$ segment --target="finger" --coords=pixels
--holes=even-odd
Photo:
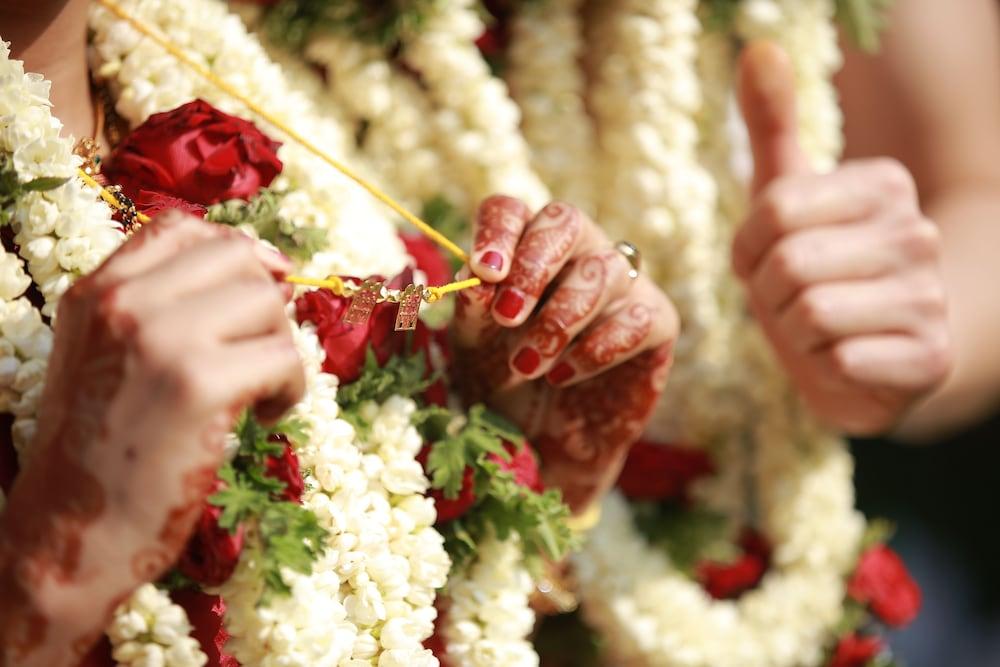
[[[783,333],[784,339],[800,352],[807,352],[847,337],[886,333],[923,334],[925,329],[944,321],[946,307],[944,293],[938,280],[917,273],[875,280],[819,284],[804,291],[778,316],[777,326]]]
[[[525,226],[532,217],[530,209],[520,200],[505,195],[494,195],[483,201],[477,213],[473,259],[470,265],[474,274],[485,281],[495,283],[504,280],[508,275],[515,249]]]
[[[873,279],[937,259],[941,236],[934,224],[922,219],[902,222],[886,219],[872,222],[837,225],[803,230],[779,240],[767,252],[750,278],[749,288],[764,308],[776,311],[785,307],[802,290],[810,286],[828,282]]]
[[[651,348],[673,342],[675,336],[670,331],[676,331],[676,316],[670,307],[655,307],[641,301],[630,301],[621,308],[589,327],[558,360],[546,376],[547,382],[558,387],[570,386],[594,377],[622,363]]]
[[[827,353],[834,368],[849,381],[863,385],[921,393],[929,390],[944,380],[951,368],[951,359],[948,345],[943,336],[934,341],[906,335],[888,334],[849,338],[834,345]]]
[[[491,308],[497,288],[497,284],[483,283],[477,286],[459,291],[456,296],[455,314],[452,325],[455,344],[461,347],[476,347],[480,345],[488,334],[494,334],[498,326],[491,315]],[[456,280],[463,280],[469,278],[471,271],[467,265],[461,269],[456,276]]]
[[[808,228],[864,221],[883,213],[888,217],[912,214],[916,204],[915,187],[908,171],[897,162],[886,159],[853,161],[830,174],[802,174],[785,178],[769,186],[755,199],[748,217],[735,236],[733,247],[733,267],[739,277],[746,279],[757,269],[759,263],[776,242],[786,236]]]
[[[104,263],[100,271],[108,281],[120,282],[149,270],[173,256],[193,246],[217,239],[234,239],[252,241],[249,237],[235,229],[221,225],[200,220],[176,211],[169,211],[142,227],[138,232]],[[283,277],[291,272],[292,264],[287,258],[259,243],[252,243],[253,250],[259,261],[276,277]]]
[[[227,399],[226,406],[241,407],[252,405],[258,418],[266,422],[276,421],[302,398],[305,390],[305,378],[302,364],[288,331],[263,337],[259,337],[223,346],[214,353],[213,374],[219,396]]]
[[[795,94],[795,77],[792,65],[786,54],[775,44],[760,40],[745,47],[740,57],[738,86],[739,102],[748,131],[754,163],[753,192],[758,193],[768,184],[777,178],[796,173],[807,173],[810,169],[808,161],[799,144]]]
[[[181,251],[168,256],[161,262],[120,287],[118,298],[146,312],[155,312],[166,304],[209,288],[218,288],[236,281],[248,279],[275,284],[273,277],[275,268],[285,266],[284,261],[277,254],[242,234],[235,236],[223,236],[201,241]]]
[[[624,295],[633,285],[628,276],[630,265],[620,253],[614,250],[608,250],[601,253],[588,255],[573,261],[564,273],[559,285],[537,315],[525,323],[527,328],[521,337],[510,360],[511,368],[526,378],[536,378],[547,372],[554,362],[566,349],[571,340],[597,317],[607,304]]]
[[[506,327],[517,327],[526,320],[537,304],[547,286],[574,254],[583,238],[585,219],[582,213],[573,206],[559,202],[551,202],[527,226],[514,254],[510,273],[502,283],[494,301],[492,311],[497,322]]]
[[[285,303],[282,293],[271,279],[250,279],[227,284],[193,293],[169,307],[156,312],[154,322],[162,322],[162,326],[167,327],[175,323],[197,327],[199,334],[198,340],[208,345],[218,341],[233,342],[279,333],[288,330],[289,324],[284,308]]]

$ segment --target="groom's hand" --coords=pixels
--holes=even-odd
[[[914,181],[905,167],[888,158],[847,162],[830,174],[815,174],[798,142],[792,69],[785,55],[772,44],[758,43],[747,46],[740,63],[740,103],[750,136],[755,168],[751,209],[733,244],[733,267],[748,289],[751,306],[790,375],[815,413],[828,423],[853,434],[873,434],[889,430],[915,401],[939,384],[951,367],[943,281],[939,266],[940,240],[937,226],[921,214]]]

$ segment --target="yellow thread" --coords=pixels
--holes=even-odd
[[[259,106],[239,91],[189,56],[181,49],[159,34],[152,28],[130,14],[114,0],[97,0],[104,6],[120,18],[151,39],[184,64],[242,103],[249,109],[280,130],[318,157],[354,181],[377,199],[389,207],[438,244],[452,253],[464,262],[468,260],[468,254],[449,239],[422,220],[408,211],[376,186],[365,179],[348,167],[327,154],[298,132]]]
[[[336,276],[332,276],[326,279],[316,279],[298,276],[287,276],[284,281],[294,284],[331,289],[335,294],[343,296],[345,293],[345,288],[344,281],[340,278]]]
[[[83,170],[78,168],[78,175],[87,185],[98,190],[101,198],[110,205],[117,210],[121,210],[124,208],[117,198],[110,192]],[[150,222],[150,218],[141,212],[137,212],[136,216],[139,221],[144,224]]]
[[[444,295],[480,285],[481,281],[477,278],[472,278],[461,281],[455,282],[440,286],[435,286],[426,288],[432,298],[427,300],[431,302],[436,301],[443,297]]]
[[[599,502],[593,502],[581,513],[570,517],[567,521],[568,527],[574,532],[579,534],[588,532],[599,523],[602,513],[602,509]]]

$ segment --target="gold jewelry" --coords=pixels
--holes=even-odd
[[[627,276],[633,280],[638,278],[641,267],[642,258],[640,252],[636,246],[630,242],[622,240],[616,243],[614,247],[616,251],[623,255],[628,262],[631,268]]]

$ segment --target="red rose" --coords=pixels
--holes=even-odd
[[[110,182],[119,184],[131,199],[138,199],[142,190],[149,190],[199,204],[206,205],[230,199],[248,199],[270,184],[281,171],[283,166],[276,153],[280,145],[260,132],[253,123],[224,113],[201,100],[195,100],[171,111],[155,114],[130,133],[111,155],[103,170]]]
[[[526,442],[519,448],[510,443],[505,443],[505,448],[511,456],[509,461],[496,454],[488,454],[487,459],[497,464],[500,469],[511,472],[517,484],[540,494],[544,489],[541,479],[536,455],[530,445]],[[465,514],[475,503],[477,499],[474,492],[474,473],[472,467],[466,467],[463,473],[462,486],[456,498],[446,498],[440,489],[431,489],[428,495],[434,499],[437,510],[437,522],[445,522],[455,519]],[[418,456],[418,460],[425,469],[430,450],[430,446],[425,446]]]
[[[300,473],[300,465],[292,446],[284,435],[276,434],[268,438],[273,442],[283,443],[284,447],[281,455],[271,455],[266,458],[266,476],[282,481],[286,485],[280,496],[291,502],[299,503],[304,489],[304,483]]]
[[[490,454],[487,458],[497,464],[503,470],[512,472],[516,483],[537,493],[542,493],[544,489],[538,465],[538,461],[534,451],[530,444],[526,442],[519,448],[509,442],[504,445],[506,450],[512,458],[508,461],[495,454]]]
[[[906,625],[915,618],[921,605],[921,592],[919,586],[909,574],[901,558],[893,551],[885,545],[876,545],[863,553],[859,560],[857,567],[848,584],[848,594],[858,602],[869,605],[873,612],[888,625],[896,627]]]
[[[415,260],[416,268],[425,274],[429,285],[436,286],[448,283],[451,279],[453,274],[450,264],[438,246],[427,237],[421,234],[409,233],[399,234],[408,254]]]
[[[234,571],[243,547],[243,527],[239,526],[234,534],[218,525],[223,509],[206,502],[191,538],[177,565],[179,571],[191,579],[205,586],[217,586],[227,581]],[[217,480],[215,491],[222,487],[222,482]]]
[[[861,636],[855,633],[851,633],[842,637],[839,641],[829,663],[828,667],[864,667],[882,651],[883,644],[880,638],[873,636]]]
[[[735,561],[727,564],[708,561],[700,563],[696,568],[697,579],[711,596],[716,599],[732,599],[757,586],[769,566],[770,548],[764,537],[752,530],[746,530],[739,541],[744,553]]]
[[[206,207],[199,204],[195,204],[179,198],[143,189],[134,203],[139,211],[153,219],[165,211],[175,209],[192,216],[203,219],[207,211]]]
[[[491,57],[500,54],[503,48],[504,39],[502,33],[502,29],[497,25],[493,25],[484,30],[479,37],[475,40],[475,44],[483,55],[487,57]]]
[[[449,393],[447,380],[452,358],[452,353],[450,347],[450,334],[448,328],[432,329],[419,321],[417,328],[412,339],[412,347],[411,352],[422,352],[425,356],[428,377],[436,373],[441,373],[440,378],[425,390],[422,397],[427,404],[447,407]]]
[[[397,306],[385,302],[377,305],[368,321],[364,324],[353,326],[343,323],[342,318],[350,304],[350,299],[338,296],[325,289],[307,291],[296,302],[297,319],[300,324],[306,320],[315,324],[320,342],[326,353],[323,370],[337,376],[343,385],[352,382],[360,376],[369,344],[373,349],[379,365],[384,364],[394,355],[401,351],[406,337],[398,334],[394,330]]]
[[[223,623],[226,606],[221,597],[190,589],[172,591],[170,595],[173,602],[184,609],[193,628],[191,636],[199,642],[208,659],[207,664],[213,667],[240,667],[240,663],[233,657],[225,652],[224,647],[230,636]]]
[[[638,441],[631,449],[617,484],[627,498],[637,500],[651,500],[684,499],[691,484],[700,478],[715,473],[714,465],[707,453],[701,450],[670,444],[662,444],[645,441]]]

